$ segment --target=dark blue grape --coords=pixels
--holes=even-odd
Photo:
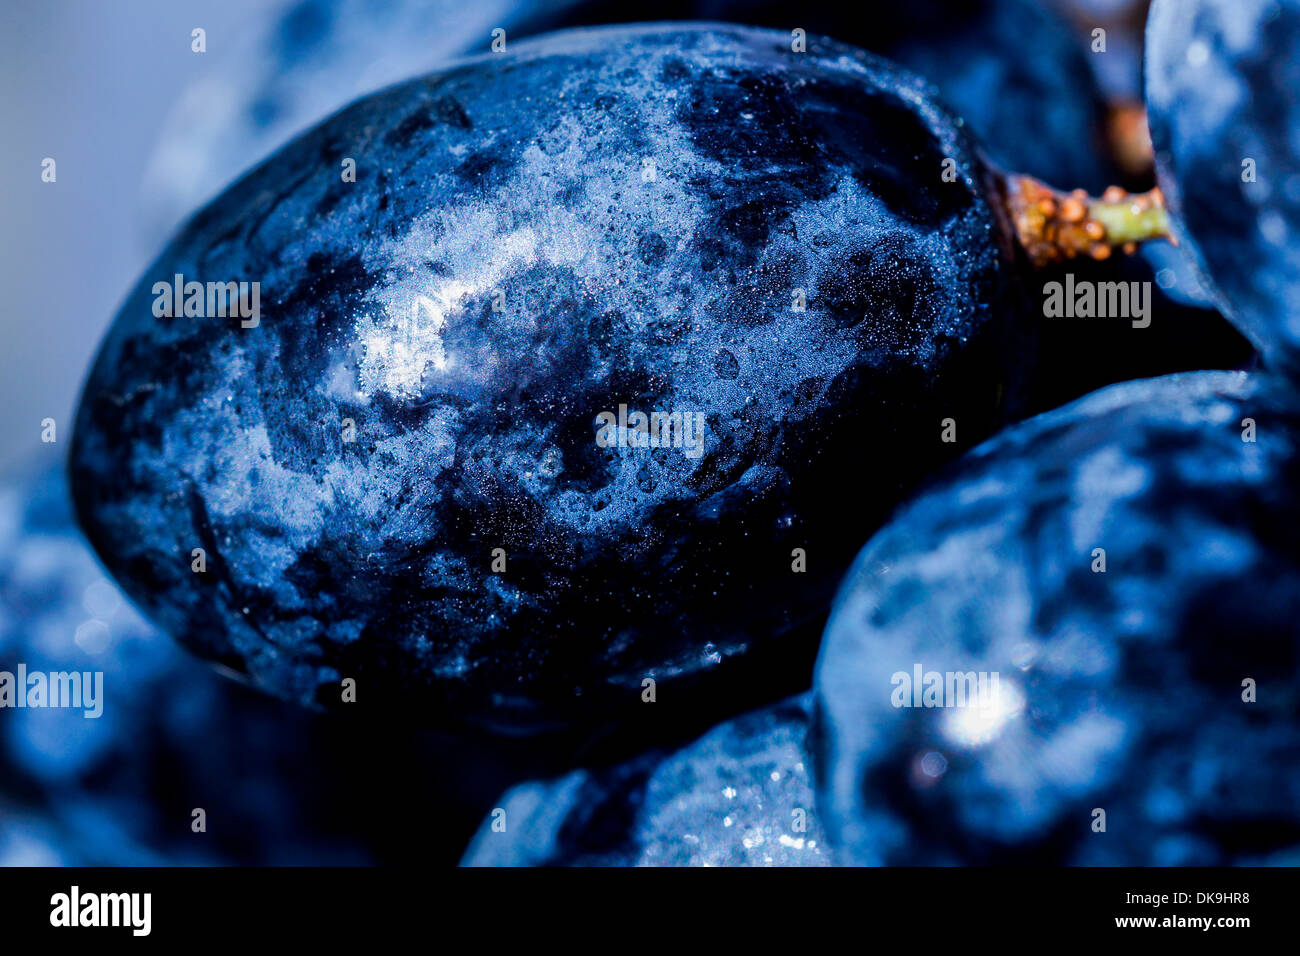
[[[1238,373],[1195,373],[1117,385],[1011,429],[965,456],[872,538],[843,584],[817,664],[819,808],[840,862],[864,864],[987,864],[1224,865],[1283,859],[1300,849],[1300,522],[1300,414],[1261,380]],[[908,705],[908,679],[919,665],[924,672],[997,675],[999,692],[989,707]],[[1094,832],[1097,809],[1105,812],[1105,832]],[[1256,701],[1246,702],[1246,680],[1254,681]]]
[[[829,849],[813,806],[813,791],[806,744],[809,716],[808,697],[802,697],[725,722],[685,747],[672,752],[653,751],[607,769],[576,771],[555,781],[523,784],[510,790],[484,822],[461,863],[470,866],[717,866],[736,865],[829,866]]]
[[[781,675],[812,648],[791,635],[819,617],[859,541],[920,475],[993,428],[1015,396],[1014,301],[999,225],[986,197],[986,170],[921,80],[865,53],[827,42],[795,55],[788,35],[747,29],[656,26],[573,32],[523,44],[362,100],[283,149],[197,215],[131,292],[96,360],[79,409],[71,467],[77,511],[110,570],[169,633],[279,694],[308,703],[338,703],[341,679],[354,678],[373,701],[404,701],[422,717],[531,728],[638,706],[642,679],[685,685],[758,647]],[[153,285],[179,273],[193,280],[260,280],[261,324],[245,329],[237,319],[155,318]],[[704,450],[598,447],[598,415],[621,407],[703,415]],[[340,182],[342,157],[357,158],[357,183]],[[957,445],[941,442],[943,418],[958,419]],[[771,682],[744,680],[748,695],[771,693]],[[958,181],[942,181],[944,158],[955,159]],[[208,570],[193,574],[191,552],[202,548]],[[795,548],[806,549],[807,573],[794,572]]]
[[[1259,348],[1267,363],[1295,372],[1300,362],[1300,146],[1295,138],[1300,122],[1300,6],[1297,0],[1159,0],[1153,5],[1147,33],[1147,99],[1160,182],[1189,252],[1217,288],[1220,307]]]

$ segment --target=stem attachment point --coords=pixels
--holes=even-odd
[[[1042,266],[1082,256],[1098,260],[1107,259],[1118,249],[1127,254],[1134,252],[1139,243],[1155,239],[1173,239],[1163,196],[1158,187],[1144,193],[1131,194],[1113,185],[1099,198],[1089,196],[1085,191],[1061,192],[1030,176],[1010,173],[1006,178],[1008,209],[1020,243],[1035,266]]]

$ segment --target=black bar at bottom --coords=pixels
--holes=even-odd
[[[867,938],[874,932],[946,936],[959,928],[1042,933],[1048,938],[1179,939],[1195,935],[1224,944],[1294,933],[1300,869],[878,869],[703,871],[624,870],[610,871],[316,869],[201,869],[15,868],[0,870],[0,930],[6,943],[55,940],[75,934],[80,943],[158,939],[170,942],[245,942],[278,939],[297,944],[336,944],[342,939],[444,932],[453,926],[497,941],[502,933],[524,933],[534,944],[548,938],[591,936],[600,923],[634,935],[703,920],[711,929],[764,934],[771,925],[801,925],[826,942],[825,933],[842,929]]]

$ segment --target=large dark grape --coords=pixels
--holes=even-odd
[[[1295,371],[1300,367],[1300,142],[1300,3],[1295,0],[1158,0],[1152,7],[1147,36],[1147,99],[1160,181],[1189,251],[1219,290],[1220,306],[1253,341],[1269,363]]]
[[[1196,373],[1118,385],[1011,429],[964,457],[871,539],[843,584],[817,666],[819,808],[840,862],[881,864],[1232,864],[1266,860],[1300,845],[1300,635],[1300,412],[1270,395],[1262,381],[1239,373]],[[917,669],[955,677],[948,697],[915,700],[907,683]],[[970,674],[999,679],[989,707],[955,706]]]
[[[792,53],[789,35],[747,29],[659,26],[572,32],[518,45],[361,101],[292,143],[197,215],[132,291],[99,354],[79,408],[71,467],[78,514],[105,564],[168,632],[280,694],[305,702],[338,703],[343,679],[355,679],[371,701],[405,700],[425,715],[525,726],[639,705],[643,679],[683,683],[759,646],[783,675],[809,646],[780,638],[821,613],[858,543],[920,475],[993,428],[1014,396],[1008,269],[983,167],[954,119],[935,104],[922,80],[858,50],[822,41],[806,54]],[[260,280],[261,323],[247,329],[235,318],[156,318],[154,285],[178,274],[195,281]],[[601,447],[599,414],[622,407],[701,417],[703,447]],[[342,158],[356,158],[357,182],[340,182]],[[957,443],[944,442],[944,418],[955,419]],[[770,693],[769,683],[746,681],[749,695]]]
[[[608,769],[575,772],[552,782],[522,784],[510,790],[484,822],[461,863],[471,866],[716,866],[735,865],[826,866],[831,861],[823,830],[813,807],[813,791],[806,744],[810,702],[804,696],[730,720],[676,752],[651,752]]]

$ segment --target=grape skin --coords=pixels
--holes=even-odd
[[[1214,284],[1221,309],[1260,350],[1268,364],[1294,376],[1300,357],[1300,146],[1295,139],[1300,120],[1300,3],[1295,0],[1158,0],[1152,7],[1147,33],[1146,95],[1160,182],[1179,227],[1185,250]]]
[[[813,643],[787,636],[816,623],[859,542],[915,481],[1014,412],[1021,362],[1009,255],[970,139],[917,76],[829,40],[795,55],[788,34],[733,27],[648,26],[555,34],[365,98],[290,144],[196,215],[130,294],[96,361],[78,414],[71,465],[77,512],[104,563],[166,631],[280,695],[312,705],[338,705],[343,678],[367,688],[372,705],[405,705],[425,719],[534,730],[636,709],[644,677],[686,685],[755,649],[770,651],[771,680],[788,679]],[[156,319],[151,308],[153,282],[173,277],[261,280],[265,315],[257,329],[218,319]],[[705,453],[596,447],[596,415],[620,407],[705,414]],[[773,689],[749,673],[734,689],[736,710]],[[342,157],[357,157],[357,182],[339,182]],[[943,418],[960,419],[956,445],[941,441]],[[192,574],[190,554],[203,547],[212,571]],[[808,572],[792,572],[793,549],[806,550]],[[956,182],[941,180],[944,158],[955,160]],[[495,548],[506,553],[507,571],[492,572]],[[343,421],[356,423],[356,442],[341,439]],[[792,308],[795,289],[806,290],[807,309]]]
[[[825,635],[815,677],[822,746],[816,750],[819,804],[840,862],[864,864],[1227,865],[1258,861],[1300,843],[1297,697],[1300,660],[1295,624],[1300,607],[1300,506],[1293,491],[1300,462],[1300,418],[1273,383],[1241,373],[1186,373],[1114,386],[1004,432],[955,463],[870,540],[846,578]],[[926,671],[999,674],[1003,704],[984,714],[954,707],[894,707],[890,677],[919,663]],[[919,771],[928,753],[941,753],[947,770],[936,777]],[[1091,830],[1097,808],[1107,812],[1105,833]],[[1259,699],[1244,703],[1244,680],[1254,680]],[[1242,441],[1247,417],[1256,423],[1257,441]]]

